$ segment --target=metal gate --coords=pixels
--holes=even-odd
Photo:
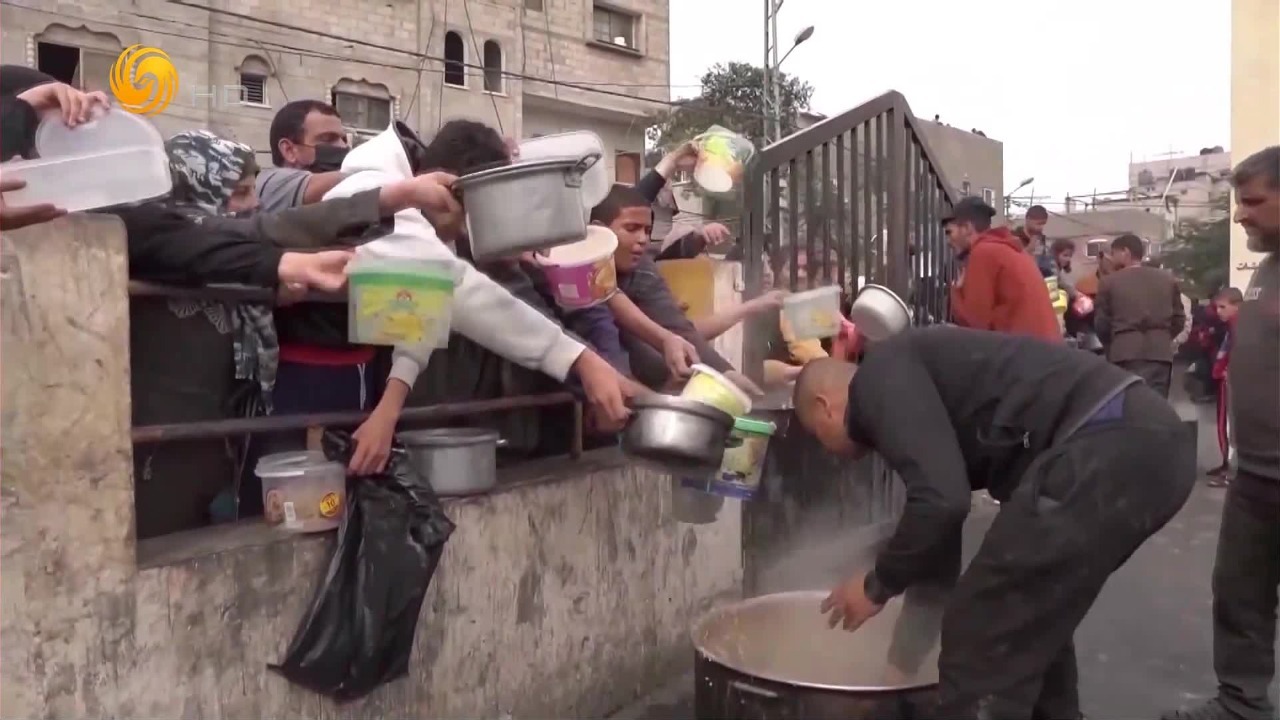
[[[944,321],[948,316],[948,287],[953,270],[951,255],[939,220],[956,199],[903,96],[893,90],[847,112],[797,132],[759,152],[748,167],[743,192],[744,271],[748,298],[762,293],[763,262],[790,268],[778,284],[797,290],[837,282],[852,296],[865,284],[881,284],[893,289],[911,305],[916,325]],[[749,327],[744,358],[747,372],[758,373],[766,354],[767,333]],[[808,269],[807,283],[798,283],[798,258],[803,252]]]

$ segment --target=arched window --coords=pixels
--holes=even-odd
[[[123,47],[116,35],[91,31],[84,27],[74,28],[54,23],[35,36],[36,68],[60,81],[82,90],[110,92],[109,80],[111,68]]]
[[[484,88],[487,92],[496,93],[503,93],[503,62],[501,46],[494,40],[485,41],[483,50],[484,80]]]
[[[444,52],[445,61],[444,82],[449,85],[457,87],[466,87],[466,68],[465,45],[460,34],[452,30],[445,33]]]
[[[270,66],[263,58],[253,55],[248,55],[237,69],[238,77],[240,102],[247,105],[260,106],[269,106],[269,100],[267,92],[267,81],[271,74]]]
[[[376,133],[387,129],[391,123],[393,110],[392,97],[387,87],[383,84],[342,78],[332,88],[332,103],[342,119],[344,126],[352,130]]]

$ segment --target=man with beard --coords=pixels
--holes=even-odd
[[[1267,694],[1274,677],[1278,595],[1280,587],[1280,254],[1280,146],[1271,146],[1245,159],[1235,168],[1232,180],[1236,194],[1235,220],[1247,231],[1249,250],[1265,253],[1253,275],[1237,313],[1227,375],[1230,408],[1236,437],[1238,473],[1226,492],[1213,577],[1214,665],[1219,684],[1216,698],[1166,715],[1167,720],[1272,720],[1276,711]]]

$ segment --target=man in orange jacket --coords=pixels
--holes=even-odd
[[[948,239],[963,267],[951,287],[951,308],[954,321],[960,326],[1038,337],[1051,342],[1062,343],[1064,339],[1043,278],[1032,257],[1025,252],[1019,239],[1004,227],[990,227],[996,211],[977,197],[965,197],[942,220]]]

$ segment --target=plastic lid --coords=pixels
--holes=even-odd
[[[776,425],[772,422],[745,417],[737,417],[734,422],[734,430],[742,432],[749,433],[772,436],[776,431]]]
[[[298,451],[268,455],[261,458],[254,469],[257,476],[288,477],[302,475],[307,470],[326,465],[337,464],[329,461],[322,451]]]
[[[703,364],[695,364],[691,366],[691,370],[697,373],[705,374],[716,379],[733,394],[743,407],[749,410],[752,406],[751,398],[731,380],[719,372],[708,366]]]
[[[835,285],[830,285],[799,292],[789,294],[784,297],[784,302],[801,302],[806,300],[831,294],[840,294],[841,288]]]
[[[110,150],[118,150],[133,147],[163,147],[163,138],[150,122],[138,115],[113,107],[110,111],[95,107],[93,118],[88,123],[72,128],[65,125],[59,112],[44,113],[35,135],[34,145],[41,158],[85,155]]]

